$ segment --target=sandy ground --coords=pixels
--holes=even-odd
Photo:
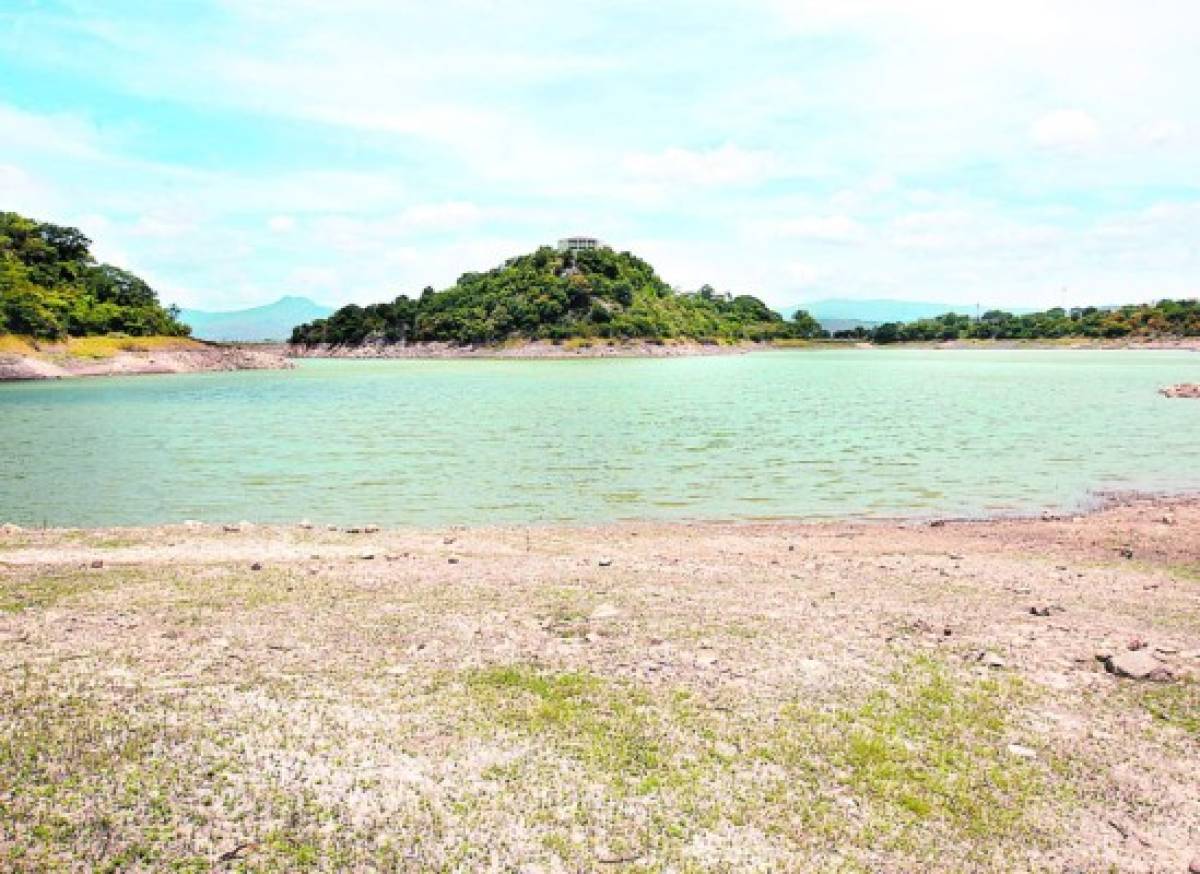
[[[48,344],[36,355],[0,355],[0,381],[55,379],[92,376],[187,373],[255,369],[285,369],[295,366],[282,356],[270,350],[241,346],[183,341],[175,347],[122,350],[106,357],[80,357],[71,355]]]
[[[1187,872],[1200,847],[1200,502],[1143,499],[1075,518],[920,524],[631,524],[606,527],[334,531],[304,527],[176,526],[151,529],[8,531],[0,535],[0,870],[807,871]],[[1155,665],[1158,682],[1117,677],[1098,659],[1135,653]]]

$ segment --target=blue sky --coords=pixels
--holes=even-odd
[[[100,256],[149,278],[167,301],[208,308],[237,308],[300,293],[331,304],[374,301],[437,286],[569,233],[591,233],[650,259],[668,281],[687,289],[705,282],[781,305],[824,297],[888,297],[1021,306],[1136,301],[1200,293],[1200,6],[1192,0],[1010,0],[1004,4],[947,0],[780,0],[544,3],[269,0],[0,0],[0,207],[83,228]]]

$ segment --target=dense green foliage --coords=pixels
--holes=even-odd
[[[1017,315],[997,310],[987,312],[977,319],[962,314],[948,313],[937,317],[905,323],[885,323],[872,329],[860,328],[835,334],[839,338],[867,339],[877,343],[954,340],[1093,338],[1097,339],[1193,337],[1200,336],[1200,300],[1163,300],[1153,305],[1134,305],[1109,309],[1090,307],[1067,310],[1056,308],[1041,312]]]
[[[402,295],[392,302],[365,306],[349,305],[323,319],[295,327],[291,343],[353,345],[371,341],[447,341],[461,344],[497,342],[513,338],[556,340],[573,338],[733,340],[762,340],[821,336],[821,327],[803,311],[787,322],[755,297],[718,294],[709,285],[692,294],[677,293],[657,276],[649,264],[633,255],[606,249],[565,253],[544,246],[531,254],[509,259],[504,265],[485,273],[466,273],[454,286],[439,293],[427,287],[417,300]]]
[[[136,336],[183,336],[189,330],[175,319],[175,311],[162,308],[153,289],[138,277],[119,268],[96,263],[89,250],[90,240],[76,229],[35,221],[10,212],[0,212],[0,331],[46,339],[103,334],[113,332]]]

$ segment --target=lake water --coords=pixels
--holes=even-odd
[[[652,360],[500,361],[303,361],[296,371],[118,378],[0,385],[0,519],[24,525],[116,525],[200,520],[437,525],[665,518],[725,518],[965,515],[1022,512],[1079,505],[1100,489],[1190,490],[1200,488],[1200,402],[1159,397],[1158,387],[1200,379],[1200,354],[1169,351],[843,350],[778,351],[743,356]]]

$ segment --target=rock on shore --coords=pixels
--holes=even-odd
[[[12,354],[0,354],[0,381],[53,379],[88,376],[183,373],[261,369],[287,369],[295,366],[276,351],[240,346],[203,343],[190,340],[181,340],[170,344],[148,344],[141,346],[134,342],[103,357],[85,357],[72,354],[65,346],[47,345]]]
[[[1183,383],[1164,388],[1160,390],[1160,394],[1166,397],[1173,398],[1187,398],[1200,399],[1200,384],[1191,384]]]

